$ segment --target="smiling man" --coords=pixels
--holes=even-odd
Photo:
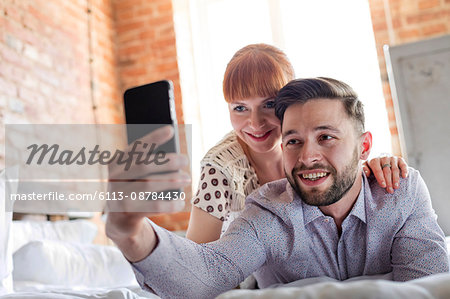
[[[129,217],[109,216],[107,227],[109,234],[132,264],[140,285],[164,297],[197,298],[213,297],[236,286],[253,271],[261,288],[280,283],[287,283],[307,278],[326,277],[343,281],[354,277],[387,274],[395,281],[405,281],[436,273],[449,271],[444,235],[437,223],[426,186],[418,172],[410,168],[408,178],[401,180],[399,189],[393,194],[388,194],[374,180],[366,178],[362,171],[361,162],[368,157],[372,143],[371,133],[364,131],[364,115],[362,105],[353,90],[345,83],[327,78],[293,80],[279,91],[276,101],[276,114],[282,123],[283,152],[284,166],[287,178],[266,184],[247,198],[246,209],[233,223],[221,240],[207,244],[196,244],[173,234],[144,219],[129,221]],[[123,229],[124,218],[127,222]]]
[[[305,204],[319,207],[320,211],[325,214],[332,217],[340,234],[343,219],[347,216],[355,202],[361,190],[363,180],[360,161],[367,159],[371,149],[372,137],[370,132],[364,132],[364,114],[362,104],[357,98],[356,94],[350,87],[339,81],[327,78],[314,79],[298,81],[287,86],[280,92],[276,115],[283,121],[282,131],[283,139],[283,153],[286,176],[291,186]],[[298,95],[291,98],[291,93]]]

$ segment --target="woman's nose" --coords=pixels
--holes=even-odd
[[[250,117],[250,126],[254,129],[259,129],[263,127],[265,122],[264,116],[257,112],[252,112],[251,116]]]

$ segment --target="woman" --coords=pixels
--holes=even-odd
[[[285,54],[275,47],[264,44],[253,44],[243,48],[236,53],[227,66],[224,77],[223,86],[224,97],[228,104],[233,131],[226,135],[217,145],[210,149],[201,162],[202,169],[198,191],[192,200],[191,216],[186,237],[200,244],[217,240],[233,220],[243,210],[246,196],[265,183],[284,178],[282,160],[280,123],[274,112],[274,98],[278,90],[294,78],[294,70]],[[392,193],[394,188],[398,188],[400,166],[404,178],[407,174],[407,166],[401,158],[392,157],[374,158],[369,163],[380,185]],[[367,164],[364,169],[366,175],[371,174]]]

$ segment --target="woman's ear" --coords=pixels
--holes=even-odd
[[[365,160],[367,160],[369,156],[372,146],[372,136],[371,132],[367,131],[368,132],[363,133],[361,137],[361,152],[360,159]]]

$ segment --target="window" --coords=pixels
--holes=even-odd
[[[185,123],[193,125],[193,162],[193,180],[198,178],[199,162],[206,151],[221,139],[232,128],[229,121],[227,106],[222,93],[222,80],[226,65],[236,51],[246,45],[260,42],[272,44],[285,51],[292,63],[298,78],[303,77],[327,76],[341,80],[349,84],[356,90],[365,106],[366,118],[366,129],[373,133],[374,141],[372,156],[385,152],[391,152],[391,142],[381,82],[368,2],[357,0],[338,1],[330,0],[317,0],[313,1],[299,0],[173,0],[175,26],[184,109]]]

